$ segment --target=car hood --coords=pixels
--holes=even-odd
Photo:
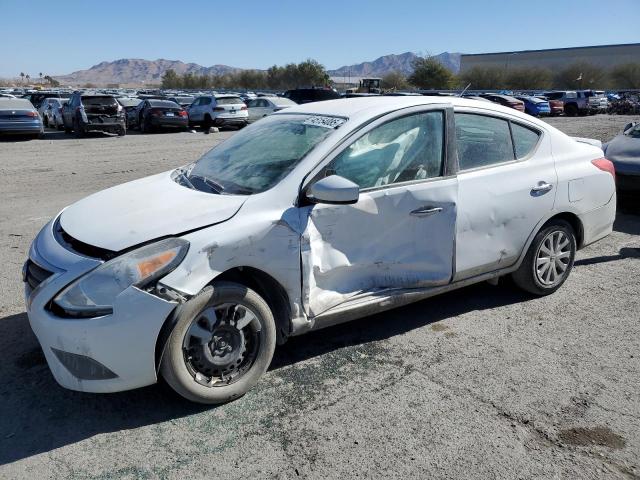
[[[165,172],[107,189],[89,196],[66,208],[60,218],[61,227],[67,234],[83,243],[113,251],[119,251],[144,242],[158,238],[178,234],[225,221],[234,216],[248,197],[231,195],[220,195],[196,191],[177,184],[171,177],[171,172]]]
[[[606,145],[605,156],[614,163],[617,172],[622,173],[640,173],[640,138],[636,138],[621,134],[617,136]]]

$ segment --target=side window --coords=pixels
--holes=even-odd
[[[512,122],[511,124],[513,139],[515,147],[516,157],[519,159],[524,157],[531,153],[537,144],[540,136],[539,133],[531,129]]]
[[[248,100],[246,103],[247,107],[250,108],[254,108],[258,106],[258,101],[256,100]]]
[[[202,97],[200,100],[200,105],[209,105],[212,103],[212,99],[209,97]]]
[[[464,113],[455,113],[456,138],[460,171],[464,170],[482,167],[514,160],[515,158],[508,121],[490,116]]]
[[[358,184],[361,189],[384,186],[390,184],[442,176],[444,133],[444,111],[432,111],[399,118],[388,122],[373,129],[350,145],[334,159],[328,167],[329,172],[342,176]]]

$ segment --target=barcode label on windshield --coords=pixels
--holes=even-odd
[[[345,119],[341,118],[321,116],[313,116],[304,121],[304,125],[309,125],[322,127],[332,129],[338,128],[345,123]]]

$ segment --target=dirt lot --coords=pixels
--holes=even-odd
[[[0,143],[0,252],[3,268],[0,283],[0,478],[63,479],[311,478],[640,478],[640,236],[640,216],[620,213],[612,236],[579,252],[574,270],[564,287],[549,298],[533,299],[506,286],[478,285],[382,314],[294,339],[277,351],[272,367],[256,389],[242,399],[213,409],[188,404],[158,386],[112,395],[79,394],[59,388],[50,375],[24,312],[20,271],[32,238],[43,224],[62,207],[96,190],[186,163],[232,133],[131,135],[123,138],[70,139],[52,132],[47,140]],[[552,118],[551,124],[574,135],[610,139],[629,117]]]

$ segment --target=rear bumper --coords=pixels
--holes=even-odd
[[[31,122],[4,122],[0,123],[0,134],[12,135],[17,134],[37,134],[45,132],[44,131],[43,123],[39,120]]]
[[[182,128],[186,128],[189,122],[188,117],[151,117],[150,123],[154,127],[161,127]]]
[[[233,125],[248,125],[249,121],[248,117],[240,118],[224,118],[218,117],[213,120],[213,124],[216,126]]]

